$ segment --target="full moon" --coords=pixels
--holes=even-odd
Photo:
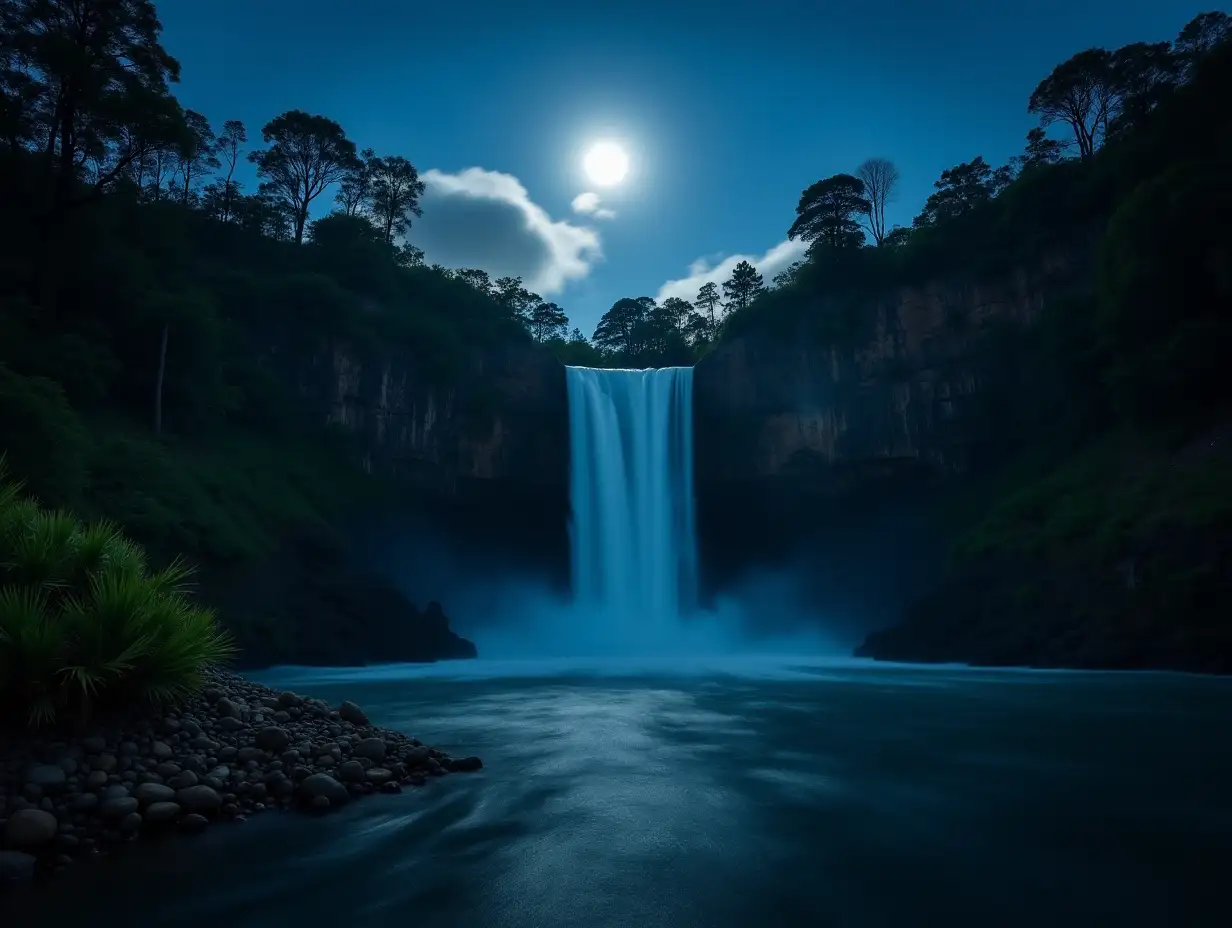
[[[592,146],[584,157],[584,169],[589,179],[595,184],[601,186],[611,186],[623,180],[628,170],[628,157],[622,148],[613,142],[599,142]]]

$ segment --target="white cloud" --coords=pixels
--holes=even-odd
[[[423,174],[426,190],[421,202],[424,216],[414,222],[409,239],[425,253],[426,261],[452,268],[474,267],[484,269],[493,277],[520,276],[529,288],[546,295],[560,292],[568,281],[583,278],[602,256],[601,239],[595,230],[552,219],[544,209],[530,199],[529,193],[514,175],[473,167],[452,175],[433,168]]]
[[[802,259],[809,245],[805,242],[786,240],[769,249],[761,256],[742,254],[730,255],[726,257],[712,256],[695,259],[689,266],[687,276],[668,281],[662,285],[657,296],[658,301],[671,297],[678,297],[691,301],[696,297],[698,291],[705,283],[714,282],[721,285],[723,281],[729,279],[734,268],[740,261],[747,260],[757,268],[768,286],[774,276],[796,261]]]
[[[609,209],[600,207],[601,198],[597,193],[588,191],[580,194],[572,200],[571,206],[574,212],[602,220],[616,218],[616,213]]]

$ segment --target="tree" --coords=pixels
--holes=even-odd
[[[409,230],[412,216],[419,216],[423,214],[418,204],[427,185],[420,179],[416,169],[407,159],[400,156],[389,156],[373,159],[368,162],[367,171],[369,178],[369,202],[374,221],[382,231],[386,242],[391,245],[395,237],[403,235]]]
[[[788,231],[788,238],[840,248],[860,247],[864,240],[864,234],[856,216],[867,216],[874,210],[871,202],[866,198],[863,180],[848,174],[839,174],[814,183],[803,191],[796,209],[797,217]]]
[[[339,188],[335,196],[335,202],[341,207],[344,214],[350,216],[359,216],[368,208],[371,189],[372,176],[371,165],[376,159],[375,151],[371,148],[366,148],[361,154],[360,158],[346,173],[339,183]]]
[[[122,178],[150,152],[181,143],[185,129],[181,110],[168,87],[179,78],[179,64],[159,43],[161,28],[152,0],[110,0],[104,3],[84,3],[80,0],[10,0],[0,8],[5,56],[5,110],[11,138],[26,132],[58,168],[54,194],[57,206],[80,199],[73,186],[81,178],[92,188],[86,196],[96,196]],[[23,117],[11,112],[18,103],[27,107]]]
[[[692,312],[686,320],[682,328],[685,337],[689,344],[695,348],[708,342],[713,339],[716,329],[707,317],[697,312]]]
[[[227,120],[224,124],[222,132],[217,136],[217,153],[227,165],[227,173],[221,189],[221,219],[228,222],[232,217],[232,207],[239,188],[232,179],[238,162],[241,146],[247,143],[246,128],[241,120]]]
[[[543,302],[540,296],[527,290],[520,277],[507,276],[494,281],[491,286],[492,297],[507,311],[510,317],[520,320],[529,330],[531,313],[534,307]]]
[[[893,197],[899,181],[899,171],[892,162],[884,158],[869,158],[857,168],[856,176],[864,183],[864,193],[870,207],[867,213],[867,227],[877,245],[882,245],[886,234],[885,206]]]
[[[1194,64],[1217,46],[1232,39],[1232,17],[1221,11],[1213,11],[1199,14],[1182,29],[1173,45],[1180,62],[1185,80],[1191,78]]]
[[[685,321],[694,310],[693,304],[688,301],[678,297],[668,297],[659,307],[665,319],[669,320],[672,326],[679,329],[684,325]]]
[[[746,260],[742,260],[734,268],[731,277],[721,285],[727,298],[727,304],[730,312],[747,308],[763,290],[763,279],[754,266]]]
[[[555,338],[563,338],[569,322],[567,315],[557,304],[550,302],[540,302],[531,309],[529,315],[529,327],[533,338],[537,341],[542,343]]]
[[[487,272],[480,269],[460,269],[453,272],[453,276],[486,295],[494,295],[495,289]]]
[[[954,219],[969,212],[978,206],[990,200],[1004,183],[1005,177],[999,177],[980,155],[970,162],[957,165],[942,172],[940,179],[934,183],[935,191],[927,200],[923,212],[912,222],[916,228],[935,225],[939,222]]]
[[[1181,61],[1173,53],[1169,43],[1139,43],[1124,46],[1112,54],[1112,84],[1115,95],[1115,111],[1109,121],[1108,134],[1121,133],[1142,124],[1145,119],[1175,87],[1180,77]]]
[[[218,143],[214,133],[207,120],[203,115],[191,110],[185,110],[185,118],[189,133],[185,144],[178,154],[177,168],[182,181],[182,202],[187,205],[193,192],[194,183],[200,180],[200,176],[221,167],[221,162],[216,153]]]
[[[724,309],[716,282],[708,282],[700,288],[694,302],[694,306],[706,314],[712,331],[716,331],[721,310]]]
[[[900,226],[896,226],[886,234],[883,244],[884,247],[901,247],[905,245],[909,242],[912,230],[908,227]]]
[[[597,346],[608,351],[634,355],[640,353],[639,330],[646,314],[646,307],[643,302],[632,298],[622,298],[614,303],[612,307],[602,316],[591,339]]]
[[[795,280],[800,271],[804,265],[804,261],[795,261],[772,278],[772,284],[774,288],[779,288],[791,285]]]
[[[395,250],[395,262],[398,266],[410,268],[411,267],[423,267],[425,264],[425,256],[423,250],[408,242],[405,242]]]
[[[1060,162],[1064,158],[1065,143],[1048,137],[1044,129],[1039,127],[1035,127],[1027,132],[1027,139],[1023,154],[1016,157],[1016,162],[1020,171],[1053,164]]]
[[[1113,102],[1115,81],[1112,54],[1105,49],[1093,48],[1077,54],[1059,65],[1037,85],[1029,100],[1028,112],[1038,116],[1042,127],[1046,128],[1056,122],[1064,122],[1073,130],[1081,159],[1090,158],[1100,145],[1108,127]]]
[[[262,179],[261,190],[284,201],[288,205],[293,219],[294,241],[302,243],[310,205],[328,187],[342,180],[358,162],[355,144],[347,138],[341,126],[331,119],[292,109],[273,119],[263,127],[262,135],[269,148],[251,152],[247,158],[257,166],[258,176]]]

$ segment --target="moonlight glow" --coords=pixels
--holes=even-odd
[[[599,186],[612,186],[623,180],[628,170],[628,157],[621,147],[611,142],[599,142],[590,148],[584,158],[584,169],[590,181]]]

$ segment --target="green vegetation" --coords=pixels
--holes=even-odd
[[[1221,12],[1197,16],[1173,43],[1133,44],[1117,50],[1088,49],[1061,64],[1042,80],[1027,104],[1041,124],[1030,131],[1023,155],[996,169],[979,157],[944,171],[911,228],[885,229],[883,206],[898,177],[887,159],[871,159],[854,172],[823,179],[804,190],[789,235],[810,243],[807,259],[784,283],[727,316],[718,336],[805,339],[854,351],[872,333],[872,311],[898,288],[950,276],[962,282],[1004,276],[1062,252],[1089,264],[1087,288],[1055,298],[1031,325],[1002,320],[971,330],[969,319],[950,318],[984,357],[979,407],[966,427],[986,452],[976,463],[985,476],[950,506],[960,561],[997,553],[1103,558],[1126,557],[1169,528],[1232,524],[1227,454],[1185,451],[1232,413],[1232,382],[1226,362],[1232,354],[1232,234],[1226,218],[1232,205],[1232,114],[1225,101],[1232,78],[1232,19]]]
[[[0,458],[0,697],[1,715],[21,719],[32,726],[50,723],[66,712],[83,717],[96,709],[136,701],[165,702],[191,693],[201,683],[203,671],[230,658],[235,650],[211,611],[193,603],[184,586],[192,571],[184,562],[174,561],[159,571],[150,570],[143,548],[124,537],[113,523],[101,521],[86,525],[64,511],[47,511],[22,494],[20,485],[5,480]]]
[[[119,524],[161,566],[182,556],[201,567],[202,599],[217,603],[250,575],[242,570],[300,545],[331,555],[311,568],[318,576],[340,563],[344,542],[337,528],[380,490],[380,477],[363,472],[350,431],[327,423],[343,360],[366,359],[355,402],[366,402],[383,363],[397,358],[412,389],[450,385],[475,350],[546,336],[556,317],[522,309],[478,289],[463,275],[423,265],[423,255],[406,240],[425,188],[410,160],[357,149],[338,122],[294,109],[270,119],[252,146],[243,123],[226,119],[219,128],[172,96],[180,66],[160,42],[160,25],[151,0],[108,0],[78,23],[78,3],[67,0],[0,0],[0,446],[15,477],[49,507]],[[234,176],[241,158],[255,163],[261,186],[248,193]],[[227,612],[241,649],[258,632]],[[313,221],[309,209],[335,192],[335,212]],[[287,628],[261,628],[261,641],[293,639]],[[268,603],[260,611],[287,625],[297,619]]]

